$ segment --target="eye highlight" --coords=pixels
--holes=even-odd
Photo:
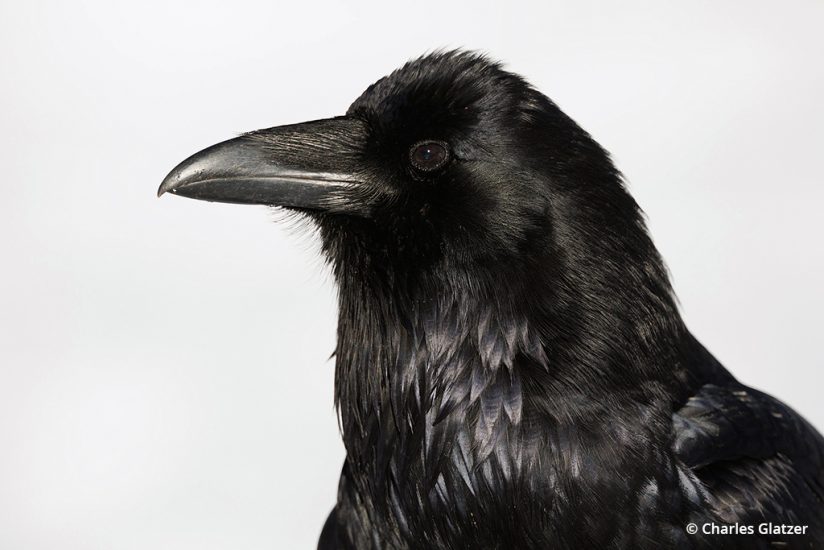
[[[439,141],[423,141],[416,144],[410,149],[409,156],[410,161],[413,167],[422,172],[431,172],[439,169],[446,165],[450,159],[450,155],[448,146],[445,142]]]

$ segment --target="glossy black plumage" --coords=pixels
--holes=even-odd
[[[207,177],[175,170],[161,188],[202,199],[282,204],[301,212],[316,223],[338,284],[340,313],[336,354],[336,400],[347,454],[335,507],[321,535],[320,549],[457,548],[824,548],[824,440],[788,406],[740,384],[690,335],[678,313],[664,266],[645,229],[642,216],[605,151],[543,95],[495,63],[473,53],[447,52],[416,59],[368,88],[343,117],[327,122],[268,129],[239,138],[243,147],[259,147],[278,168],[301,169],[290,181],[349,182],[309,201],[263,198],[236,174]],[[684,528],[690,522],[757,525],[762,522],[807,525],[807,535],[691,535]],[[410,148],[427,141],[447,144],[450,160],[429,172],[410,162]]]

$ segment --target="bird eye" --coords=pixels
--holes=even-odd
[[[426,141],[414,145],[410,151],[410,163],[417,169],[424,172],[431,172],[443,167],[449,160],[449,150],[446,143],[438,141]]]

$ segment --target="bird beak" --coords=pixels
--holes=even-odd
[[[163,181],[158,190],[158,197],[167,192],[190,198],[211,201],[244,204],[258,204],[358,214],[353,198],[360,183],[357,173],[359,153],[362,149],[366,131],[363,122],[348,116],[328,119],[260,130],[214,145],[189,157],[173,169]]]

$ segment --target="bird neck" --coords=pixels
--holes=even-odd
[[[447,419],[462,419],[475,425],[473,434],[479,448],[493,445],[496,438],[489,430],[519,429],[525,417],[573,418],[571,408],[580,407],[580,416],[617,399],[649,403],[661,398],[674,385],[683,326],[669,297],[669,286],[654,274],[638,279],[635,272],[625,275],[639,281],[632,293],[561,284],[553,275],[526,278],[503,272],[475,281],[434,277],[403,284],[396,278],[364,268],[339,275],[340,311],[336,356],[336,398],[344,439],[350,458],[368,460],[376,468],[375,449],[402,448],[404,456],[425,443],[435,426]],[[569,265],[568,276],[575,279]]]

